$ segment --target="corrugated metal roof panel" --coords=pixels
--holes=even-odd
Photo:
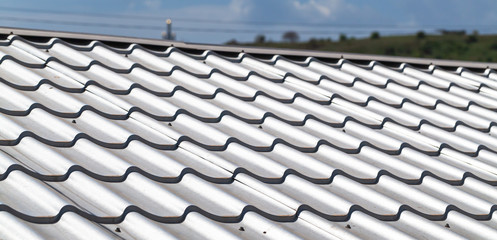
[[[402,238],[490,238],[497,234],[494,214],[497,201],[497,143],[496,85],[492,70],[481,75],[460,67],[455,73],[433,65],[425,70],[399,62],[400,68],[389,67],[373,60],[366,67],[344,59],[333,65],[308,56],[304,63],[276,55],[266,60],[243,52],[235,58],[226,57],[207,47],[201,54],[188,53],[174,47],[159,52],[131,43],[127,49],[110,47],[96,40],[86,45],[74,45],[55,38],[43,43],[35,43],[13,35],[1,42],[0,79],[0,219],[7,224],[0,226],[0,236],[6,238],[103,238],[162,238],[235,239],[242,238],[307,239]]]

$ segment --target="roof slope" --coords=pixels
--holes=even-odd
[[[444,69],[434,66],[410,65],[406,63],[356,62],[344,59],[301,58],[181,48],[124,44],[108,45],[98,41],[72,43],[56,38],[48,38],[34,43],[14,34],[0,42],[0,234],[4,238],[36,239],[40,238],[103,239],[111,238],[140,239],[196,238],[203,239],[269,238],[282,239],[425,238],[429,239],[490,238],[497,235],[495,213],[497,198],[497,74],[491,69],[469,70],[456,65]]]

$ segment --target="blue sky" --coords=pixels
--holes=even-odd
[[[268,40],[279,41],[283,32],[290,30],[298,32],[302,41],[312,37],[336,39],[341,32],[350,36],[365,37],[376,30],[382,35],[407,34],[422,30],[433,33],[438,29],[463,29],[470,32],[476,29],[482,34],[497,33],[497,1],[493,0],[375,0],[211,0],[207,1],[193,0],[188,1],[144,0],[86,0],[82,1],[70,0],[1,0],[0,5],[0,26],[94,33],[151,38],[160,38],[167,18],[173,19],[173,29],[177,36],[177,40],[189,42],[214,43],[218,44],[233,39],[242,42],[252,41],[257,34],[264,34]]]

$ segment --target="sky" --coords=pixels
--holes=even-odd
[[[329,38],[336,40],[341,33],[358,38],[368,37],[372,31],[377,31],[382,35],[412,34],[421,30],[432,34],[441,29],[454,30],[465,30],[469,33],[476,30],[481,34],[497,33],[497,0],[324,0],[192,0],[186,1],[144,0],[3,0],[0,3],[0,26],[90,33],[147,38],[160,38],[166,27],[165,19],[172,19],[172,28],[177,40],[187,42],[221,44],[233,39],[239,42],[252,42],[257,35],[263,34],[267,40],[280,41],[284,31],[296,31],[303,42],[311,38]]]

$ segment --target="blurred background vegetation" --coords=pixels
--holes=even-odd
[[[372,32],[369,38],[360,39],[350,38],[342,33],[336,41],[329,38],[321,39],[313,38],[306,42],[299,41],[298,33],[290,31],[283,34],[282,41],[277,42],[273,41],[266,41],[264,35],[259,35],[255,37],[254,42],[246,43],[238,43],[232,40],[226,43],[232,45],[254,46],[276,48],[286,48],[340,52],[373,54],[429,58],[492,62],[497,62],[497,35],[479,35],[477,31],[468,34],[463,31],[453,31],[439,30],[439,34],[433,34],[429,35],[424,32],[420,31],[413,35],[399,36],[381,36],[379,32]]]

